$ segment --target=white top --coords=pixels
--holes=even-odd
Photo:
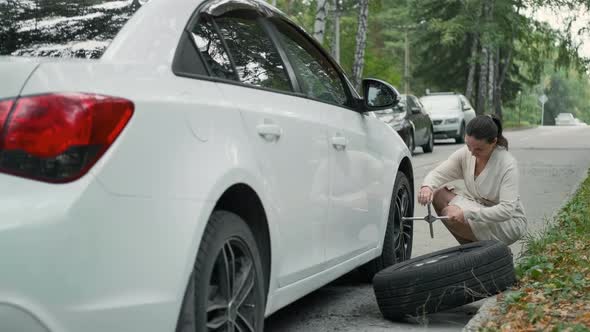
[[[517,161],[504,147],[498,147],[494,149],[485,167],[479,175],[475,178],[475,170],[476,158],[472,156],[467,147],[465,146],[455,152],[445,161],[428,174],[424,180],[423,186],[430,186],[434,191],[450,181],[463,179],[470,199],[484,206],[478,209],[470,210],[463,210],[466,220],[477,223],[499,223],[508,221],[512,219],[517,219],[526,224],[525,212],[520,200],[518,185],[518,172]]]

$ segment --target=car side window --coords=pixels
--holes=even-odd
[[[241,82],[247,84],[259,87],[283,91],[292,91],[291,83],[281,58],[271,39],[261,25],[255,12],[236,11],[228,13],[215,19],[221,35],[227,46],[230,56],[233,61]]]
[[[233,80],[238,79],[236,75],[227,53],[219,36],[215,30],[213,23],[208,17],[202,16],[191,32],[192,38],[210,74],[211,75],[220,78]]]
[[[303,92],[308,97],[330,103],[344,106],[348,106],[351,104],[347,95],[344,83],[338,71],[326,57],[301,33],[288,23],[280,19],[273,19],[272,21],[275,26],[288,58],[295,72],[296,77]]]

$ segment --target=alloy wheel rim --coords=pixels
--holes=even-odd
[[[263,303],[258,303],[257,295],[260,287],[257,276],[253,258],[244,241],[238,238],[233,238],[226,241],[217,256],[209,282],[207,304],[207,331],[240,332],[255,332],[260,324],[256,309]],[[202,296],[202,294],[196,294],[193,296]]]
[[[408,217],[411,212],[411,202],[409,190],[406,186],[401,186],[396,194],[395,201],[395,207],[393,223],[394,227],[393,231],[394,235],[394,252],[397,262],[403,261],[409,258],[411,248],[412,228],[413,226],[411,222],[407,221],[403,221],[402,217]]]

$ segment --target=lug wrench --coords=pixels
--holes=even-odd
[[[428,212],[427,216],[423,217],[402,217],[402,220],[406,221],[415,220],[423,220],[429,223],[429,226],[431,238],[434,238],[433,227],[432,225],[434,221],[439,220],[448,220],[448,216],[433,216],[431,212],[431,206],[430,202],[427,206],[427,210]]]

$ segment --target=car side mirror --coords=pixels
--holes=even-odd
[[[415,106],[411,108],[412,113],[416,114],[420,114],[421,113],[421,109],[418,107]]]
[[[391,108],[397,105],[401,98],[399,92],[391,85],[387,82],[375,79],[364,79],[362,83],[364,100],[364,111],[376,111]]]

